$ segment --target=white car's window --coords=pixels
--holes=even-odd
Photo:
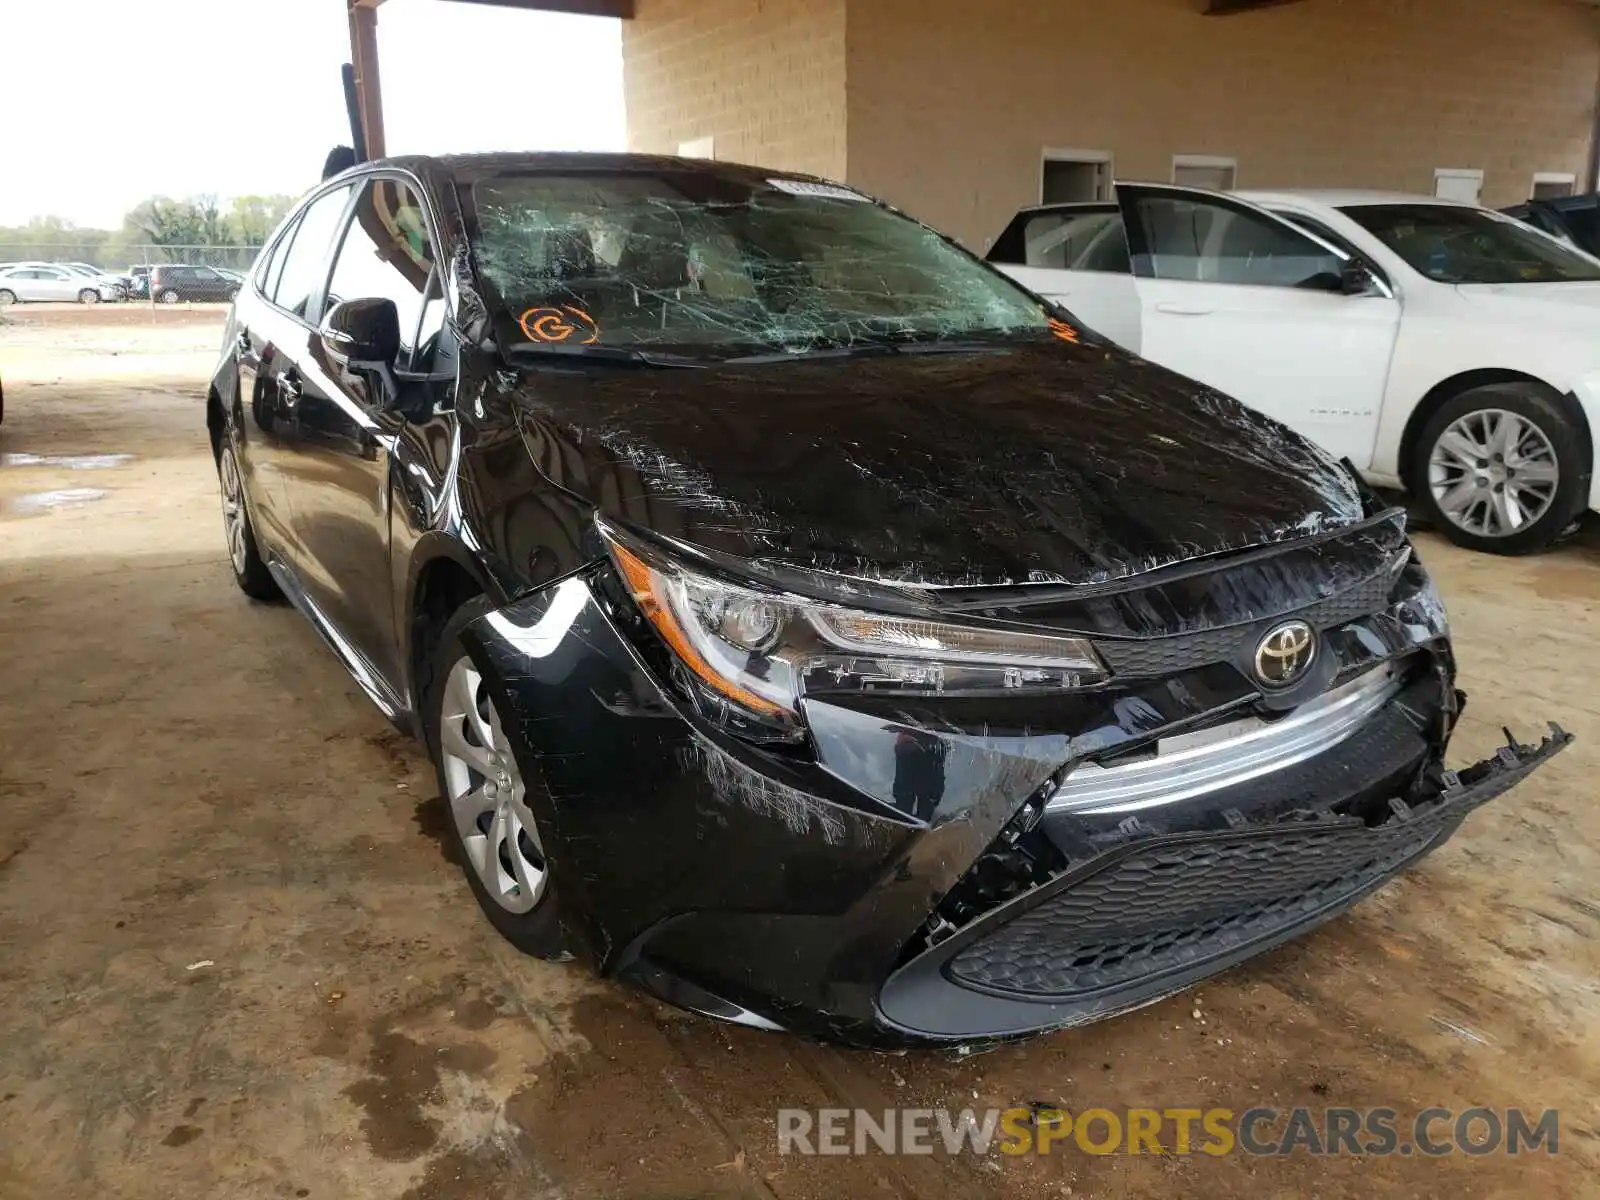
[[[1138,226],[1133,235],[1135,273],[1148,278],[1208,283],[1336,290],[1340,285],[1344,261],[1320,244],[1263,215],[1223,202],[1183,196],[1158,195],[1141,197],[1134,206]]]
[[[1377,237],[1418,272],[1440,282],[1454,284],[1501,284],[1600,281],[1600,261],[1516,220],[1474,207],[1421,204],[1353,206],[1342,211]]]
[[[1029,218],[1024,225],[1024,265],[1037,268],[1130,273],[1131,269],[1121,213],[1099,211],[1065,212],[1042,212]]]

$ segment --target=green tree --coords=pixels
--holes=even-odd
[[[245,195],[234,198],[225,220],[228,240],[236,244],[260,246],[291,209],[295,201],[293,196],[276,194],[272,195]]]

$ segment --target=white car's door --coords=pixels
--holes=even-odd
[[[75,277],[65,270],[41,267],[35,269],[32,284],[36,294],[28,298],[44,301],[76,300],[81,288],[75,281]]]
[[[0,279],[0,286],[14,294],[21,302],[35,302],[46,299],[53,299],[48,283],[40,279],[43,269],[23,267],[14,269]]]
[[[1140,302],[1132,274],[1121,213],[1115,203],[1055,205],[1021,212],[988,252],[988,261],[1031,290],[1066,307],[1081,323],[1136,354],[1142,351]]]
[[[1380,412],[1401,317],[1401,305],[1387,285],[1362,270],[1352,270],[1349,255],[1261,208],[1219,193],[1167,185],[1119,184],[1117,190],[1141,301],[1142,355],[1219,389],[1290,426],[1362,470],[1372,462]]]

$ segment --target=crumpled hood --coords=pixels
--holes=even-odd
[[[873,355],[691,370],[538,368],[524,372],[511,394],[524,440],[541,472],[619,521],[722,554],[887,583],[970,586],[1033,582],[1100,583],[1199,556],[1307,536],[1361,520],[1362,502],[1347,472],[1286,428],[1203,386],[1111,347],[1018,343],[995,353]]]

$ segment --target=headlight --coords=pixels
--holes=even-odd
[[[600,521],[599,528],[635,606],[673,656],[676,675],[707,715],[754,724],[781,736],[798,736],[802,721],[801,699],[807,695],[848,692],[967,696],[1069,691],[1106,681],[1108,672],[1089,642],[1079,638],[862,611],[790,595],[755,590],[700,573]]]

